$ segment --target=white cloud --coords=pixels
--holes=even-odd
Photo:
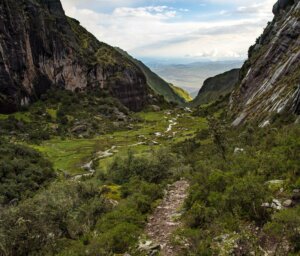
[[[173,0],[156,0],[157,5],[143,5],[136,7],[137,3],[145,4],[147,2],[143,0],[89,0],[85,1],[79,0],[62,0],[65,10],[68,15],[77,19],[91,32],[100,40],[122,48],[137,57],[182,57],[186,56],[205,57],[217,59],[232,58],[242,58],[246,56],[249,47],[261,33],[268,20],[272,18],[271,11],[273,0],[263,0],[259,2],[252,2],[241,0],[209,0],[200,2],[203,4],[210,2],[219,3],[226,3],[230,2],[236,5],[236,9],[229,11],[225,10],[217,12],[218,20],[203,22],[196,19],[191,20],[181,19],[180,16],[189,14],[189,10],[184,8],[174,9],[167,4]],[[109,12],[99,11],[105,3],[113,9]]]

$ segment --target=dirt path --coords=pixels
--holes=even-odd
[[[182,223],[179,220],[180,215],[180,210],[187,196],[187,192],[189,185],[188,181],[181,180],[176,182],[170,186],[167,193],[165,197],[161,203],[150,218],[145,231],[146,234],[153,243],[160,245],[161,251],[161,255],[168,256],[173,256],[178,255],[179,249],[173,246],[171,242],[172,234],[176,229],[180,227]]]

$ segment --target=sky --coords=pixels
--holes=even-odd
[[[67,15],[76,19],[87,29],[96,36],[99,40],[127,51],[136,58],[142,59],[172,59],[207,60],[223,60],[246,59],[249,47],[261,33],[273,16],[272,9],[275,0],[159,0],[61,0]]]

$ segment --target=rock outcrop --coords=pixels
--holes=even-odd
[[[257,40],[255,45],[251,46],[249,50],[249,57],[242,68],[240,75],[240,85],[233,93],[231,99],[231,108],[236,117],[233,125],[238,125],[248,120],[254,119],[259,121],[263,124],[269,122],[270,117],[275,113],[293,113],[300,114],[300,17],[300,4],[299,0],[279,0],[275,5],[273,10],[275,14],[273,21],[269,23],[264,32]]]
[[[292,6],[295,2],[295,0],[278,0],[273,7],[273,14],[275,15],[279,15],[281,10],[285,11],[287,7]]]
[[[60,0],[2,0],[0,6],[0,112],[7,113],[16,111],[22,106],[29,104],[37,99],[50,88],[54,86],[74,91],[82,91],[88,88],[99,87],[107,90],[129,108],[134,111],[142,109],[151,97],[152,90],[147,86],[146,79],[140,68],[113,48],[99,41],[82,27],[77,20],[66,17]]]
[[[209,78],[208,79],[204,81],[203,85],[199,92],[197,96],[191,103],[192,106],[197,106],[209,103],[218,100],[219,96],[224,96],[232,92],[235,86],[239,80],[239,69],[234,69],[219,75]]]

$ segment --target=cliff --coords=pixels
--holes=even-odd
[[[249,57],[242,68],[240,75],[240,84],[235,90],[232,95],[230,105],[235,117],[234,125],[238,125],[247,121],[255,119],[261,122],[261,126],[268,123],[272,115],[277,113],[296,114],[300,114],[300,17],[300,4],[299,0],[279,0],[274,6],[273,11],[275,15],[274,19],[268,25],[261,36],[257,39],[256,44],[250,47],[249,52]]]
[[[16,111],[22,107],[36,100],[52,86],[74,91],[82,91],[88,88],[99,87],[108,90],[113,96],[118,98],[125,106],[135,111],[142,109],[152,97],[151,90],[147,85],[145,76],[137,65],[110,46],[100,42],[92,35],[80,26],[79,22],[66,16],[59,0],[2,0],[0,6],[0,113],[8,113]]]

